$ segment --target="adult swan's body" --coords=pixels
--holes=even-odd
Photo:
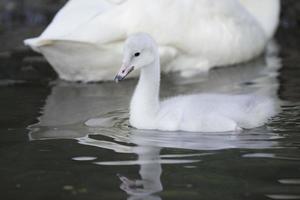
[[[159,100],[160,76],[160,65],[158,51],[157,47],[153,39],[148,35],[143,33],[139,33],[128,38],[125,44],[123,64],[115,79],[117,81],[123,80],[130,72],[136,69],[141,69],[140,78],[131,101],[130,110],[130,124],[135,127],[141,129],[157,129],[165,131],[173,131],[177,130],[199,132],[219,132],[240,130],[242,128],[252,128],[260,126],[267,122],[268,119],[276,114],[277,110],[277,104],[270,98],[254,95],[242,95],[200,94],[174,97],[161,102]]]
[[[158,43],[163,71],[181,71],[184,75],[193,74],[196,70],[205,71],[215,66],[229,65],[249,60],[262,53],[265,47],[277,28],[280,5],[279,0],[161,0],[157,1],[141,0],[91,0],[87,1],[77,0],[70,0],[66,6],[57,14],[53,21],[40,37],[32,39],[25,40],[25,44],[29,45],[35,50],[43,54],[52,65],[62,79],[86,81],[108,80],[115,71],[121,59],[121,46],[128,35],[137,32],[149,32]]]

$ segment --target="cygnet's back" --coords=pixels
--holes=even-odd
[[[267,122],[270,117],[275,115],[278,110],[278,107],[272,99],[265,97],[254,95],[233,95],[211,94],[197,94],[199,95],[180,96],[171,98],[161,102],[159,113],[156,119],[159,129],[171,131],[172,130],[198,131],[209,132],[232,131],[244,128],[248,129],[260,126]]]

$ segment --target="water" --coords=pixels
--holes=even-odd
[[[300,70],[286,63],[286,57],[282,61],[275,46],[271,46],[265,56],[249,63],[224,69],[217,69],[206,75],[201,75],[188,79],[184,79],[175,74],[163,76],[161,96],[166,97],[181,94],[212,92],[235,94],[259,92],[279,101],[283,107],[281,113],[269,121],[265,126],[236,133],[200,133],[143,131],[130,127],[128,121],[128,104],[137,80],[127,80],[118,84],[112,82],[85,84],[57,81],[31,81],[10,79],[0,81],[1,107],[0,180],[1,199],[148,199],[154,200],[172,199],[300,199],[300,135],[300,97],[298,91]],[[37,55],[25,53],[25,61]],[[33,65],[38,61],[30,61]]]
[[[209,74],[187,79],[180,78],[176,74],[163,76],[161,98],[175,95],[211,92],[235,94],[259,92],[281,102],[282,112],[269,121],[265,126],[237,133],[220,133],[216,134],[148,131],[136,130],[128,125],[128,104],[137,80],[126,80],[120,84],[108,83],[95,83],[89,84],[69,83],[56,80],[53,71],[42,57],[22,47],[21,43],[24,38],[38,35],[49,22],[55,11],[61,6],[58,2],[65,2],[59,0],[51,1],[51,5],[22,0],[10,2],[16,6],[0,13],[1,22],[0,33],[0,106],[1,111],[0,120],[0,199],[85,199],[131,199],[147,200],[186,199],[250,199],[277,199],[282,200],[300,199],[300,88],[299,31],[295,14],[298,6],[283,2],[284,6],[281,27],[277,35],[280,45],[279,50],[273,46],[269,48],[267,55],[249,63],[224,69],[216,69]],[[9,47],[15,50],[8,51]]]

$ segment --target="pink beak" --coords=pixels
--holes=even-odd
[[[115,75],[114,81],[118,83],[119,81],[124,80],[127,75],[134,70],[134,66],[131,66],[129,67],[123,64],[120,69],[116,76]]]

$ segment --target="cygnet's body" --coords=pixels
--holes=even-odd
[[[202,94],[173,97],[161,102],[159,100],[160,76],[160,64],[158,50],[156,43],[148,34],[143,33],[139,33],[128,38],[125,43],[123,64],[115,79],[118,81],[123,80],[129,73],[135,69],[141,69],[140,78],[131,101],[130,110],[130,124],[139,129],[156,129],[166,131],[174,131],[179,130],[183,131],[204,132],[220,132],[240,130],[242,127],[247,129],[262,126],[272,116],[276,115],[276,105],[271,99],[256,95],[232,95],[210,94]]]

